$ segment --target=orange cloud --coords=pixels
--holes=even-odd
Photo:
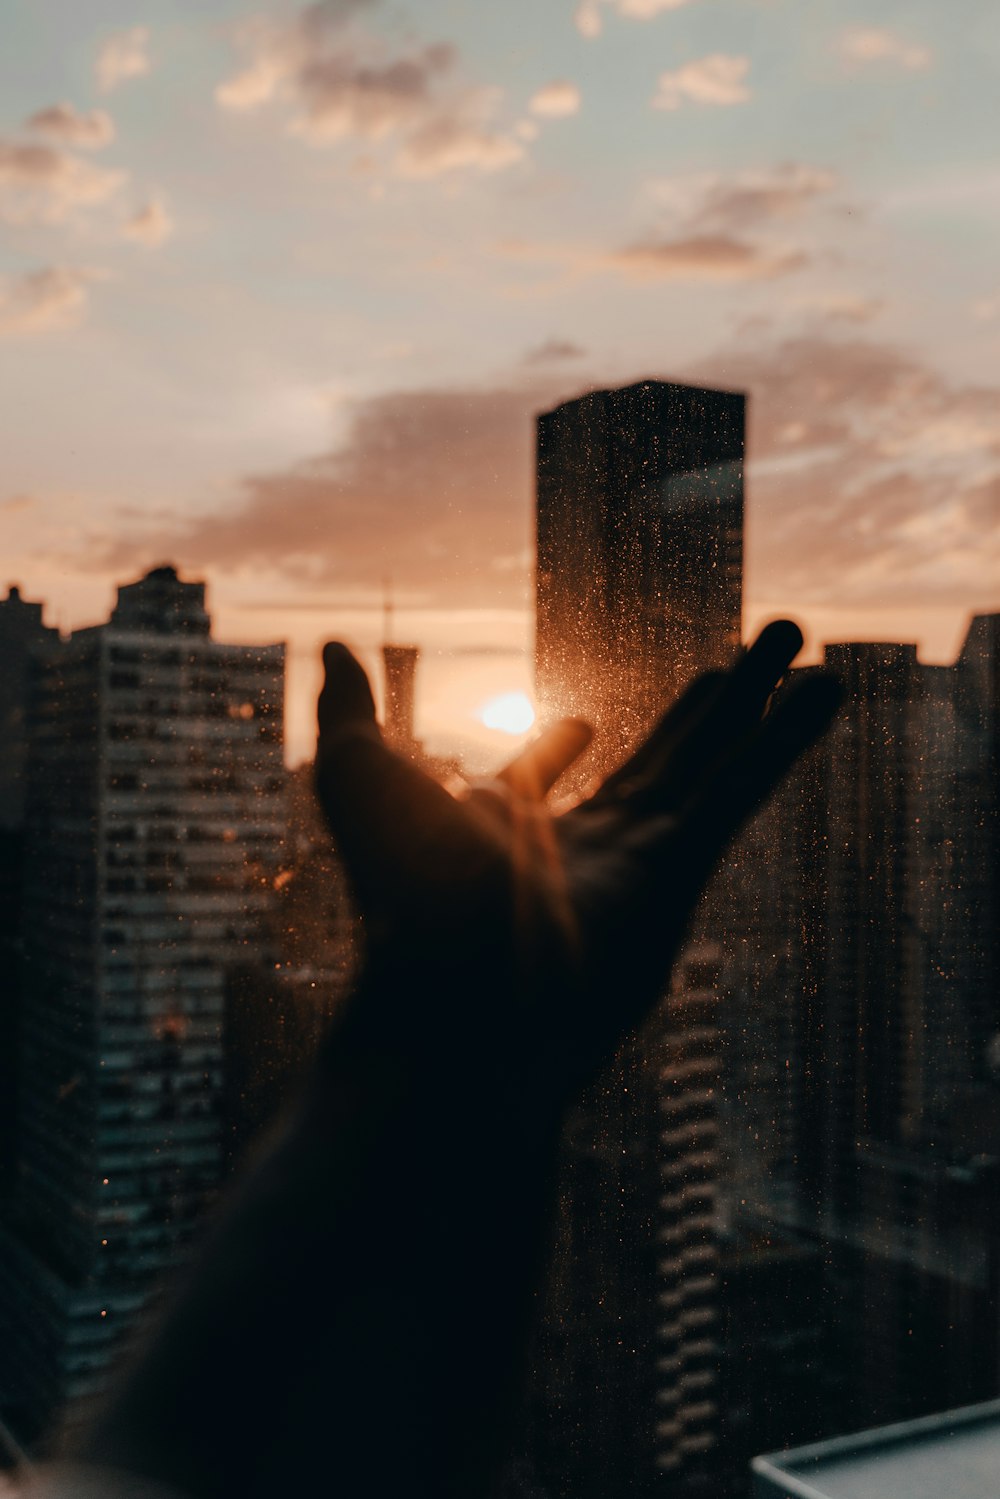
[[[730,348],[712,363],[662,374],[750,392],[747,555],[749,599],[785,600],[786,608],[857,611],[925,600],[934,607],[985,608],[1000,605],[1000,436],[995,425],[996,387],[956,387],[924,363],[885,343],[814,333],[778,344]],[[184,524],[130,522],[126,534],[101,553],[101,564],[123,570],[168,554],[191,568],[263,574],[343,600],[363,587],[377,595],[380,577],[391,572],[402,599],[438,607],[523,607],[529,598],[535,413],[596,383],[587,379],[530,375],[489,388],[395,391],[358,403],[344,444],[289,469],[245,479],[233,510]]]
[[[496,249],[511,259],[554,263],[576,277],[611,271],[633,280],[671,280],[746,281],[772,278],[801,270],[812,259],[807,249],[774,238],[774,226],[800,217],[837,186],[837,177],[830,171],[800,163],[786,163],[768,171],[748,171],[731,175],[697,174],[651,183],[647,192],[657,207],[660,224],[630,244],[605,251],[588,246],[504,241]]]
[[[70,103],[62,103],[39,110],[26,121],[26,128],[48,136],[62,144],[85,149],[99,149],[111,143],[115,137],[114,121],[106,111],[96,109],[80,114]]]
[[[157,247],[166,241],[173,232],[174,223],[163,202],[156,197],[149,201],[127,220],[122,231],[126,237],[150,248]]]
[[[631,279],[644,280],[700,280],[733,281],[768,279],[799,269],[807,264],[808,257],[800,251],[772,252],[742,241],[721,235],[697,235],[673,240],[650,238],[610,253],[603,258],[603,263]]]
[[[662,110],[676,110],[686,102],[717,106],[732,106],[749,101],[751,95],[746,83],[750,63],[748,57],[715,53],[686,64],[677,70],[663,72],[658,79],[658,90],[652,101],[652,107]]]
[[[587,351],[584,347],[570,340],[552,338],[528,351],[524,357],[525,364],[544,364],[579,359],[585,357]]]
[[[787,162],[766,170],[748,170],[727,174],[688,174],[653,182],[649,188],[650,195],[672,221],[702,232],[710,231],[737,234],[757,231],[776,221],[796,218],[831,194],[838,185],[838,176],[828,169],[798,162]]]
[[[90,207],[105,202],[116,193],[125,180],[124,173],[104,169],[71,154],[48,145],[0,140],[0,218],[13,223],[60,222],[75,207]]]
[[[524,606],[527,581],[525,568],[493,569],[491,558],[525,556],[530,545],[530,523],[523,499],[531,490],[534,443],[533,412],[567,392],[564,381],[537,378],[488,389],[435,389],[394,392],[357,403],[348,437],[342,447],[281,472],[255,476],[242,481],[239,504],[228,514],[207,516],[189,527],[131,526],[129,536],[101,553],[104,564],[120,569],[141,565],[152,555],[170,555],[191,568],[217,567],[280,570],[288,578],[345,591],[362,585],[376,589],[387,572],[411,601]]]
[[[599,35],[603,28],[602,5],[611,5],[621,17],[638,20],[650,20],[662,13],[679,9],[693,0],[581,0],[575,14],[576,27],[584,37],[593,38]]]
[[[994,419],[999,393],[994,387],[956,387],[920,361],[888,345],[860,339],[836,339],[817,333],[761,349],[730,350],[722,360],[698,368],[694,376],[747,388],[751,392],[748,473],[752,523],[748,530],[748,590],[799,604],[851,609],[926,601],[965,609],[995,606],[1000,565],[1000,436]]]
[[[93,279],[85,272],[61,268],[49,268],[35,271],[0,283],[0,336],[31,335],[74,326],[80,321],[86,309],[88,280]]]
[[[147,28],[138,26],[114,35],[106,41],[99,52],[96,64],[97,79],[100,90],[105,93],[111,92],[123,81],[148,74],[151,65],[148,53],[149,33]]]
[[[887,28],[850,28],[840,39],[840,52],[849,61],[862,65],[880,62],[892,64],[907,70],[924,70],[930,66],[933,56],[929,48],[909,41]]]
[[[522,159],[525,148],[515,129],[501,129],[493,121],[500,95],[495,89],[463,87],[455,80],[457,53],[448,43],[413,46],[394,56],[383,43],[350,24],[364,7],[362,0],[343,0],[337,4],[310,5],[285,26],[253,29],[244,40],[252,55],[248,67],[216,88],[217,104],[230,111],[249,112],[277,102],[285,106],[286,131],[314,146],[327,146],[350,140],[393,143],[396,148],[387,165],[400,176],[431,177],[466,168],[492,172]]]
[[[581,103],[580,89],[573,83],[566,81],[555,81],[538,90],[530,101],[530,109],[537,115],[549,118],[559,118],[573,115],[579,111]]]

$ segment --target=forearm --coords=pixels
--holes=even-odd
[[[555,1118],[513,1093],[492,1058],[443,1059],[433,1051],[397,1051],[376,1042],[371,1024],[349,1024],[330,1042],[297,1115],[246,1179],[209,1241],[186,1287],[82,1448],[84,1459],[151,1475],[196,1496],[307,1491],[320,1476],[341,1495],[460,1493],[468,1499],[489,1462],[516,1374],[545,1232]],[[380,994],[361,994],[357,1015],[378,1015]]]

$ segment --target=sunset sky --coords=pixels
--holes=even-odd
[[[6,575],[65,629],[106,617],[115,584],[167,559],[207,582],[220,637],[290,642],[290,756],[309,754],[317,642],[340,635],[371,657],[382,631],[383,577],[392,576],[396,634],[424,646],[419,722],[438,749],[475,734],[473,712],[493,694],[529,686],[533,413],[593,386],[651,377],[705,380],[751,392],[746,623],[791,611],[816,641],[862,635],[919,640],[928,660],[953,655],[969,612],[1000,607],[1000,8],[991,0],[582,0],[330,0],[312,5],[224,0],[32,0],[0,18],[0,543]],[[481,730],[481,755],[501,754],[502,733]]]

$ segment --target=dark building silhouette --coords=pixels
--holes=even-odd
[[[671,1492],[747,1493],[746,1457],[762,1445],[805,1440],[989,1397],[1000,1387],[1000,1076],[998,788],[1000,616],[977,616],[954,666],[924,666],[913,647],[891,641],[829,646],[824,661],[843,681],[846,702],[833,728],[745,833],[708,893],[677,976],[682,987],[707,953],[702,1009],[674,1000],[594,1091],[566,1134],[559,1249],[536,1374],[535,1443],[547,1481],[562,1495],[654,1494],[669,1474]],[[538,419],[538,693],[550,710],[583,712],[600,730],[590,766],[604,773],[697,670],[725,664],[739,636],[742,397],[650,383],[588,395]]]
[[[606,758],[612,758],[647,725],[656,710],[702,669],[727,665],[741,640],[743,479],[745,398],[742,394],[646,380],[625,388],[591,392],[539,416],[537,448],[537,686],[540,699],[551,712],[572,711],[592,720],[604,736]]]
[[[1000,1261],[1000,1082],[995,1063],[1000,1016],[997,998],[997,668],[1000,615],[975,618],[954,666],[924,665],[913,647],[892,642],[828,646],[825,659],[845,685],[845,703],[831,732],[803,761],[738,852],[747,886],[765,884],[769,899],[745,918],[744,992],[734,997],[727,1061],[753,1100],[752,1130],[739,1137],[730,1189],[745,1219],[802,1237],[822,1253],[818,1292],[825,1342],[827,1434],[988,1398],[1000,1387],[998,1280]]]
[[[712,923],[701,919],[675,975],[669,1004],[608,1071],[570,1122],[564,1143],[559,1243],[536,1365],[532,1437],[544,1478],[558,1494],[586,1496],[700,1492],[717,1480],[719,1323],[716,1233],[718,1158],[718,998],[724,964]],[[702,670],[728,665],[740,642],[745,397],[736,394],[648,380],[622,389],[593,392],[538,417],[536,690],[547,711],[580,713],[598,728],[587,771],[607,773],[687,682]]]
[[[17,586],[10,586],[6,600],[0,600],[0,740],[4,749],[0,758],[0,1200],[10,1190],[17,1147],[21,1010],[22,1000],[24,833],[29,709],[36,675],[43,661],[59,646],[58,632],[43,623],[43,604],[24,601]]]
[[[164,566],[121,590],[109,624],[77,631],[40,669],[31,714],[24,893],[24,990],[17,1178],[0,1245],[0,1405],[15,1428],[32,1438],[67,1401],[77,1410],[95,1392],[163,1274],[183,1258],[200,1213],[218,1186],[222,1164],[223,1017],[226,968],[248,954],[261,910],[270,899],[284,830],[282,744],[283,646],[224,645],[211,639],[202,583],[185,583]]]
[[[761,1452],[778,1450],[822,1437],[829,1421],[831,1376],[824,1313],[822,1248],[814,1242],[770,1225],[763,1229],[745,1224],[720,1246],[718,1267],[720,1312],[720,1378],[717,1392],[721,1415],[720,1447],[725,1467],[718,1486],[718,1494],[739,1494],[747,1483],[751,1458]]]
[[[415,680],[420,647],[385,642],[382,648],[385,690],[384,735],[390,745],[404,753],[418,754],[420,749],[415,737]]]
[[[4,752],[0,766],[0,830],[18,829],[23,825],[28,744],[27,718],[31,676],[36,662],[57,646],[59,632],[43,623],[43,604],[23,600],[18,586],[11,585],[6,600],[0,600],[0,651],[3,665],[0,674],[0,731],[3,737]]]

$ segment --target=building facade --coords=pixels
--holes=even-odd
[[[573,712],[593,722],[599,735],[596,753],[612,760],[700,670],[729,665],[741,638],[745,398],[742,394],[646,380],[624,388],[595,391],[539,416],[537,426],[536,672],[538,696],[547,712]]]
[[[844,705],[830,733],[796,768],[757,827],[768,835],[739,849],[748,885],[766,883],[768,902],[745,932],[747,987],[732,1013],[740,1036],[743,1085],[754,1101],[754,1129],[732,1175],[731,1189],[746,1221],[794,1235],[821,1254],[817,1292],[826,1334],[822,1362],[828,1373],[826,1436],[874,1421],[904,1419],[994,1393],[1000,1385],[1000,1214],[997,1209],[1000,1153],[1000,1010],[997,1003],[997,669],[1000,616],[978,616],[954,665],[924,665],[911,645],[871,642],[828,646],[824,660],[845,685]]]
[[[571,1120],[564,1144],[559,1240],[535,1378],[534,1424],[543,1477],[558,1493],[577,1496],[704,1492],[716,1474],[719,1424],[716,1187],[718,1172],[718,1000],[723,964],[711,921],[704,914],[676,971],[669,1000],[638,1040],[623,1050]],[[604,775],[618,763],[668,704],[699,671],[729,665],[741,642],[744,398],[739,394],[648,380],[622,389],[593,392],[538,417],[536,689],[544,714],[575,713],[593,722],[597,734],[581,776]]]
[[[0,1394],[12,1424],[33,1438],[64,1405],[77,1410],[106,1380],[108,1367],[163,1277],[183,1258],[199,1217],[217,1187],[222,1169],[223,1023],[227,969],[248,956],[271,894],[283,835],[283,646],[231,646],[212,639],[202,583],[186,583],[165,566],[121,590],[109,623],[77,632],[43,665],[35,695],[29,760],[24,909],[24,1000],[17,1179],[4,1231],[0,1293]]]

